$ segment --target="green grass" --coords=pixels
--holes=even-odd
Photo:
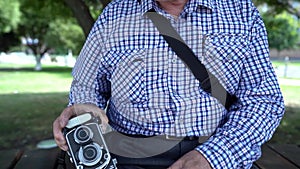
[[[0,149],[23,148],[34,148],[37,142],[52,137],[52,123],[65,107],[68,101],[68,93],[70,84],[72,79],[71,74],[71,68],[54,66],[45,66],[41,72],[37,72],[33,70],[33,65],[25,65],[0,64],[0,131],[1,135],[0,140]],[[300,144],[300,94],[300,86],[286,85],[282,85],[281,88],[287,104],[287,110],[280,126],[276,132],[271,142],[287,143]]]
[[[271,141],[271,142],[278,143],[282,143],[295,144],[300,145],[300,93],[300,86],[294,86],[294,84],[290,84],[292,85],[281,85],[281,90],[283,94],[286,106],[286,109],[285,114],[282,120],[280,125],[274,135]]]
[[[48,67],[43,68],[43,70],[39,72],[32,69],[34,68],[13,68],[15,69],[7,68],[0,68],[0,87],[1,85],[0,93],[32,93],[55,92],[63,92],[68,91],[70,86],[71,80],[71,68],[65,67]]]
[[[70,84],[72,79],[71,74],[71,68],[54,66],[44,66],[43,70],[39,72],[33,70],[33,65],[20,65],[0,64],[0,115],[0,132],[2,136],[0,138],[0,149],[4,149],[20,147],[33,148],[37,142],[43,139],[52,137],[52,123],[54,120],[66,106],[68,102],[68,93]]]
[[[39,93],[5,94],[0,94],[0,131],[1,135],[0,142],[0,149],[12,148],[21,147],[32,147],[39,141],[43,139],[52,137],[52,123],[54,120],[66,106],[68,100],[68,96],[67,92],[63,92],[59,93]]]
[[[296,107],[299,106],[300,106],[300,86],[285,85],[281,85],[280,87],[283,94],[284,99],[286,104],[292,106]],[[299,112],[300,114],[300,111]]]
[[[288,106],[286,107],[286,111],[284,116],[279,127],[277,129],[270,142],[275,143],[295,144],[300,145],[300,106],[298,105],[294,105],[292,106]]]
[[[285,62],[281,61],[272,61],[272,64],[274,67],[285,66],[286,63]],[[296,66],[300,67],[300,62],[298,61],[291,61],[287,62],[288,65],[291,66]]]

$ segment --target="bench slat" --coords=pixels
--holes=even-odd
[[[9,169],[7,168],[12,168],[15,163],[17,163],[18,159],[22,154],[22,152],[23,151],[15,149],[17,150],[1,150],[0,153],[0,165],[3,167]]]
[[[300,147],[296,145],[285,145],[270,144],[262,146],[262,156],[255,164],[252,168],[253,169],[299,169],[300,161],[299,154],[300,156]],[[6,150],[0,151],[0,164],[6,168],[7,168],[11,165],[13,161],[18,155],[22,154],[20,160],[16,163],[15,169],[22,169],[26,168],[39,169],[51,169],[54,167],[57,156],[61,151],[57,148],[45,150],[42,149],[29,151],[27,152],[23,152],[19,150]],[[66,163],[69,168],[74,168],[70,162],[68,161],[68,157],[66,157]]]
[[[15,167],[15,169],[22,169],[26,168],[31,169],[52,169],[54,166],[56,159],[57,156],[59,152],[59,150],[55,148],[56,149],[44,150],[42,149],[38,150],[33,150],[28,152],[24,152],[24,153],[19,161]]]
[[[275,151],[270,148],[266,145],[265,145],[263,146],[262,147],[262,157],[255,163],[259,168],[264,169],[299,169],[299,168],[283,157],[275,152]]]
[[[279,144],[268,144],[268,146],[278,153],[280,154],[287,159],[293,163],[298,167],[300,168],[300,147],[297,145],[287,144],[283,145]]]

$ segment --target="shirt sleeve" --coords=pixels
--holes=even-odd
[[[250,31],[250,45],[249,45],[251,56],[245,60],[238,89],[235,93],[238,99],[237,103],[233,105],[227,115],[227,119],[224,125],[217,129],[214,135],[211,136],[210,139],[196,148],[200,152],[207,158],[213,168],[218,169],[251,168],[253,162],[257,160],[261,155],[261,145],[270,139],[275,130],[279,124],[284,112],[284,104],[283,99],[275,73],[269,58],[269,53],[267,36],[264,24],[257,10],[255,10],[254,15],[255,18]]]
[[[104,42],[106,38],[105,35],[105,31],[104,27],[105,23],[105,16],[106,15],[102,14],[95,23],[89,35],[86,40],[84,45],[78,57],[75,65],[72,72],[73,79],[70,91],[69,100],[69,105],[84,103],[94,104],[98,106],[103,109],[105,108],[108,100],[110,96],[110,83],[106,75],[106,71],[105,67],[103,63],[103,50],[105,46]]]

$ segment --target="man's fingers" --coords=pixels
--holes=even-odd
[[[89,112],[93,113],[94,116],[98,116],[101,120],[101,126],[105,129],[102,131],[105,131],[108,125],[108,119],[105,113],[105,112],[95,105],[91,104],[77,104],[72,106],[71,106],[64,109],[60,116],[53,122],[53,132],[54,138],[57,144],[61,149],[66,151],[68,149],[65,138],[64,134],[62,132],[64,128],[72,117],[80,115],[84,113]]]
[[[67,150],[66,146],[66,142],[64,136],[62,132],[62,128],[63,128],[61,124],[59,117],[60,118],[59,116],[54,122],[53,125],[53,132],[54,138],[56,142],[56,143],[61,149],[66,151]]]
[[[103,111],[102,110],[99,114],[100,120],[101,118],[101,123],[106,125],[107,123],[108,125],[108,121],[109,121],[107,116],[105,112]]]
[[[108,119],[105,112],[97,106],[93,104],[77,104],[73,106],[73,112],[77,115],[78,115],[88,112],[92,113],[93,115],[99,117],[101,119],[101,123],[105,125],[108,124]]]
[[[54,138],[56,142],[56,143],[61,149],[66,151],[68,148],[66,144],[66,141],[64,136],[62,132],[63,129],[67,124],[70,118],[75,115],[75,114],[72,107],[69,107],[65,109],[64,110],[61,114],[53,123],[53,132]]]
[[[65,127],[67,124],[70,118],[76,115],[76,112],[75,114],[74,109],[72,105],[71,107],[69,107],[65,108],[63,112],[61,114],[59,119],[60,119],[61,126]]]

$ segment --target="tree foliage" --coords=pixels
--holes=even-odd
[[[73,53],[78,54],[83,44],[85,37],[82,30],[78,24],[77,24],[75,19],[71,18],[67,19],[59,18],[49,24],[49,30],[45,36],[45,40],[46,38],[47,40],[48,45],[55,49],[55,53],[60,54],[65,54],[68,50],[72,50]]]
[[[39,60],[45,52],[53,51],[57,53],[63,53],[70,49],[76,54],[78,53],[95,20],[102,11],[102,9],[112,0],[45,0],[41,1],[33,0],[0,0],[0,26],[0,47],[5,46],[5,50],[7,50],[8,46],[13,44],[12,39],[16,40],[18,37],[22,37],[28,40],[27,47],[33,50]],[[271,42],[273,38],[276,40],[291,37],[285,34],[289,31],[285,25],[285,32],[279,31],[281,26],[287,24],[287,20],[280,18],[276,19],[276,21],[266,17],[286,11],[296,16],[299,16],[299,11],[291,2],[300,2],[300,0],[289,0],[285,1],[281,0],[254,0],[256,5],[267,4],[268,6],[268,14],[265,14],[265,21],[269,33],[271,46],[278,46],[278,44]],[[292,41],[286,39],[281,43],[281,45]],[[35,42],[37,43],[29,43],[29,41]],[[279,39],[277,33],[281,36]],[[284,45],[290,47],[293,45]],[[279,47],[280,51],[283,47]],[[4,50],[2,47],[0,50]]]
[[[267,13],[266,12],[263,16],[265,24],[267,29],[270,48],[274,48],[280,51],[284,49],[294,49],[299,41],[299,36],[298,31],[299,25],[295,19],[290,14],[284,13],[281,14],[276,16],[272,16]]]
[[[300,18],[300,9],[299,5],[298,7],[293,4],[298,3],[300,3],[300,0],[253,0],[253,1],[257,6],[265,4],[268,5],[268,13],[274,15],[279,14],[285,11]]]
[[[100,1],[107,4],[101,4],[96,0],[85,0],[87,1],[79,0],[64,0],[64,1],[69,7],[72,11],[75,18],[77,19],[78,23],[81,27],[86,37],[89,33],[95,21],[95,18],[99,15],[101,10],[99,10],[103,8],[103,6],[106,6],[109,1],[105,0]]]
[[[18,0],[1,0],[0,3],[1,8],[0,9],[0,33],[6,33],[10,32],[17,27],[19,22],[20,22],[21,15],[20,8],[20,4]]]
[[[36,58],[37,63],[36,66],[36,70],[41,70],[41,60],[45,53],[49,52],[51,48],[47,42],[46,35],[49,30],[49,24],[58,17],[62,16],[63,7],[61,2],[60,4],[59,1],[43,0],[45,1],[27,0],[20,0],[21,4],[21,11],[23,15],[23,18],[19,26],[18,34],[23,37],[23,44],[30,48]],[[65,15],[68,16],[68,11],[65,11]]]
[[[292,49],[296,47],[300,44],[299,40],[300,27],[299,23],[300,15],[300,0],[253,0],[256,5],[260,7],[264,6],[264,10],[262,11],[262,15],[268,32],[268,36],[270,48],[278,49],[276,50],[280,51],[286,49]]]
[[[17,37],[14,32],[14,31],[17,27],[21,19],[20,4],[18,0],[1,0],[0,3],[0,51],[8,51],[11,46],[17,45],[19,41]]]

